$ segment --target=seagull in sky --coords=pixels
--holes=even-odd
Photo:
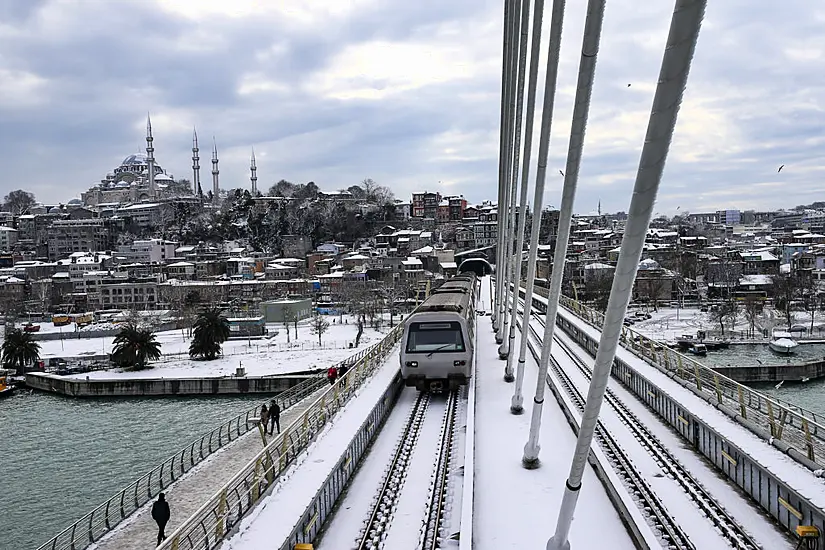
[[[778,173],[781,172],[782,168],[783,170],[784,164],[780,166],[778,170]]]
[[[628,88],[632,86],[631,85],[629,82],[627,85]]]
[[[563,178],[564,176],[564,175],[563,171],[559,170],[559,174],[560,173]]]

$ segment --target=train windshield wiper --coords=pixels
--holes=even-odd
[[[432,356],[433,354],[434,353],[441,350],[454,345],[453,343],[448,343],[432,350],[427,356],[428,358]]]

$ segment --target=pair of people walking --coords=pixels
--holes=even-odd
[[[272,400],[268,409],[265,403],[261,408],[260,421],[265,434],[273,435],[275,432],[276,427],[277,429],[277,433],[280,433],[280,419],[281,409],[275,400]]]

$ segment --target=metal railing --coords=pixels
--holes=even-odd
[[[357,469],[363,456],[368,449],[373,439],[381,429],[384,422],[393,408],[404,386],[399,373],[385,391],[352,439],[321,487],[294,526],[291,532],[279,546],[274,540],[272,549],[293,550],[299,543],[315,543],[320,531],[325,527],[327,520],[332,517],[339,498]]]
[[[398,325],[390,331],[384,339],[350,358],[348,372],[309,406],[306,411],[278,436],[270,442],[242,469],[189,518],[169,535],[159,548],[163,550],[177,550],[190,549],[206,550],[217,547],[249,511],[255,507],[267,489],[271,488],[302,451],[315,439],[331,418],[339,412],[356,391],[370,376],[392,350],[402,333],[404,325]]]
[[[791,403],[771,397],[718,373],[711,368],[625,326],[619,339],[624,348],[667,374],[688,384],[709,401],[733,410],[750,425],[754,425],[774,440],[782,441],[813,463],[804,465],[811,467],[825,463],[825,417]],[[560,304],[581,319],[598,330],[601,330],[604,317],[601,313],[566,296],[560,296]],[[547,297],[547,289],[535,289],[540,296]]]
[[[153,499],[183,475],[206,458],[256,427],[250,420],[260,417],[260,410],[258,405],[226,422],[192,442],[167,460],[120,491],[41,546],[37,550],[81,550],[88,547],[145,504]],[[284,411],[312,394],[327,382],[323,374],[310,378],[276,395],[275,399]]]

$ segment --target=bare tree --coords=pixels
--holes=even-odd
[[[285,306],[282,311],[284,328],[285,328],[287,339],[287,343],[291,342],[290,341],[290,324],[296,316],[294,312],[290,306]],[[297,338],[297,328],[296,330],[296,340]]]
[[[807,272],[797,276],[798,289],[798,293],[802,307],[810,315],[810,332],[813,333],[815,316],[817,310],[820,302],[819,297],[819,286],[818,281],[814,278],[812,273]]]
[[[670,280],[659,277],[651,277],[653,278],[637,279],[637,292],[639,297],[647,303],[652,303],[654,311],[658,311],[658,304],[667,290],[667,286],[671,284]]]
[[[726,321],[731,320],[734,324],[738,311],[738,304],[733,300],[726,300],[711,310],[709,316],[712,321],[719,323],[722,335],[724,338]]]
[[[749,333],[752,338],[755,333],[755,328],[756,322],[763,309],[763,300],[751,295],[745,297],[743,307],[745,319],[747,320],[749,327]]]
[[[329,326],[329,322],[321,315],[316,312],[312,318],[311,325],[311,329],[312,333],[318,335],[319,346],[322,345],[322,335],[328,330]]]
[[[600,273],[588,278],[585,282],[584,290],[587,300],[591,301],[596,309],[602,312],[606,311],[613,280],[613,276],[608,274]]]
[[[793,323],[794,318],[792,309],[793,301],[797,298],[800,286],[798,276],[788,273],[781,273],[772,277],[773,285],[774,305],[777,310],[781,312],[787,322],[787,328],[790,329]]]

